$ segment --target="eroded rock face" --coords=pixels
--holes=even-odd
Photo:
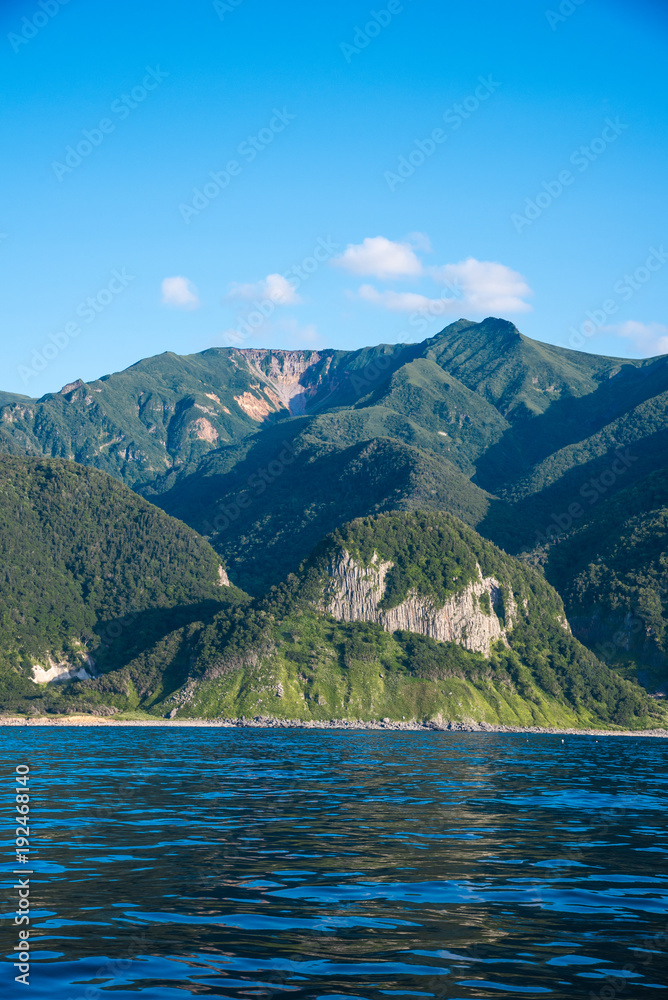
[[[333,560],[329,570],[330,580],[326,588],[322,608],[341,621],[367,621],[379,624],[387,631],[406,630],[425,635],[437,640],[456,642],[465,649],[489,656],[492,643],[500,639],[506,642],[506,633],[513,625],[516,615],[516,602],[507,587],[502,595],[501,583],[495,577],[484,577],[478,565],[479,579],[468,584],[439,607],[431,599],[412,593],[399,606],[386,610],[378,608],[385,592],[385,578],[393,563],[375,559],[370,566],[362,566],[344,549]],[[485,593],[488,597],[491,613],[486,613],[479,598],[486,604]],[[497,615],[504,609],[505,625]]]
[[[201,417],[193,421],[191,425],[192,432],[196,438],[215,444],[219,437],[219,433],[208,419]]]
[[[82,680],[89,679],[94,676],[92,659],[86,655],[84,662],[75,664],[68,660],[57,661],[47,654],[45,667],[39,664],[34,664],[32,668],[32,679],[34,683],[39,684],[58,682],[65,682],[76,679]]]
[[[240,395],[233,397],[242,410],[253,419],[261,422],[275,412],[274,408],[266,399],[257,397],[252,393],[247,391]]]
[[[260,377],[267,386],[264,390],[278,408],[285,407],[293,414],[304,414],[308,397],[314,393],[322,383],[331,363],[331,352],[274,350],[258,349],[239,349],[238,353],[243,356],[252,372]],[[312,372],[317,368],[317,376]],[[308,372],[310,377],[303,378]]]

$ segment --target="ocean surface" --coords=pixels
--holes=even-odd
[[[654,739],[524,734],[215,729],[59,728],[1,728],[3,873],[2,912],[3,996],[81,1000],[206,997],[339,998],[589,998],[633,1000],[664,996],[668,985],[668,741]],[[15,767],[30,766],[32,860],[30,865],[31,949],[30,987],[14,982],[15,899],[15,824],[13,806]]]

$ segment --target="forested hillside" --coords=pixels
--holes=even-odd
[[[232,718],[268,715],[291,719],[330,719],[451,720],[530,725],[648,725],[657,719],[653,705],[640,687],[618,677],[572,636],[565,624],[562,601],[540,572],[503,553],[457,519],[447,514],[397,514],[357,520],[321,542],[299,571],[265,597],[243,607],[227,606],[208,622],[177,629],[123,667],[95,680],[70,684],[72,704],[104,700],[120,709],[141,708],[159,714]],[[390,631],[359,616],[353,621],[339,620],[325,609],[333,564],[343,548],[369,568],[382,558],[394,565],[379,603],[393,608],[412,594],[439,608],[449,599],[462,598],[479,573],[493,574],[502,592],[501,602],[479,601],[478,616],[502,619],[504,632],[487,655],[469,651],[458,641],[437,641],[418,631]],[[161,682],[164,673],[173,680],[174,690],[169,693]]]
[[[546,572],[563,596],[571,624],[576,634],[596,651],[599,657],[633,676],[637,676],[652,689],[666,690],[668,683],[668,472],[662,470],[646,477],[631,487],[602,502],[597,517],[581,528],[573,531],[547,551]]]
[[[668,361],[665,357],[642,360],[608,358],[555,347],[526,338],[508,321],[491,318],[478,324],[462,319],[420,344],[381,345],[357,351],[279,351],[221,348],[186,357],[165,353],[86,385],[78,380],[39,400],[0,395],[0,449],[17,456],[55,456],[106,471],[203,535],[219,554],[234,583],[258,597],[294,571],[322,537],[355,518],[390,511],[448,511],[506,550],[544,568],[564,598],[577,634],[595,650],[623,650],[610,660],[643,677],[650,688],[661,684],[665,569],[653,550],[662,546],[660,513],[641,508],[646,484],[668,467]],[[637,617],[633,639],[619,645],[624,616]],[[631,523],[620,513],[628,501],[635,520]]]
[[[1,458],[0,470],[0,691],[6,696],[38,692],[30,682],[35,664],[47,670],[57,664],[94,673],[132,653],[181,621],[213,611],[238,596],[235,589],[221,585],[226,579],[218,555],[192,529],[162,512],[107,475],[60,460]],[[49,685],[55,698],[58,686]]]

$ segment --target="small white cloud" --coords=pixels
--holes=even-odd
[[[435,316],[449,312],[460,306],[460,300],[453,298],[441,298],[433,299],[417,293],[407,292],[398,292],[390,290],[379,291],[371,285],[366,284],[361,286],[358,292],[358,296],[365,301],[378,305],[395,312],[427,312]]]
[[[161,287],[163,304],[178,308],[192,310],[197,309],[200,305],[197,288],[187,278],[179,276],[165,278],[162,282]]]
[[[291,283],[282,274],[274,273],[256,283],[234,285],[226,297],[227,299],[249,301],[257,299],[268,300],[277,305],[285,306],[299,304],[302,300]]]
[[[656,322],[647,324],[636,321],[627,321],[616,326],[604,327],[602,329],[610,330],[619,336],[632,342],[634,348],[646,357],[668,354],[668,326]]]
[[[479,261],[472,257],[455,264],[450,264],[429,270],[434,278],[450,287],[458,289],[461,294],[461,303],[469,308],[471,312],[502,315],[530,311],[533,307],[524,300],[533,293],[524,276],[499,262]]]
[[[371,276],[381,279],[391,279],[408,276],[416,276],[422,273],[423,267],[410,244],[394,242],[382,236],[365,238],[360,245],[349,244],[344,253],[331,261],[333,266],[340,267],[354,274],[362,276]]]

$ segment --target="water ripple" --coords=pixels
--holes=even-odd
[[[379,1000],[390,995],[466,999],[504,996],[636,1000],[668,987],[668,880],[657,861],[667,850],[668,747],[664,741],[600,738],[505,734],[226,730],[72,729],[0,729],[0,752],[8,775],[22,762],[31,766],[31,829],[36,852],[31,879],[32,949],[30,1000],[127,1000],[196,996]],[[4,798],[3,910],[10,921],[13,914],[13,823]],[[11,999],[29,994],[13,982],[14,927],[5,921],[2,952]]]

